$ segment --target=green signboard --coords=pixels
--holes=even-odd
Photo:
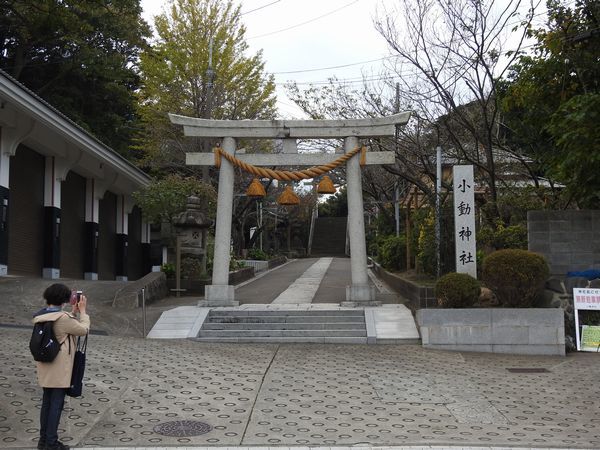
[[[583,325],[582,329],[581,350],[591,352],[600,352],[600,326],[591,326]]]

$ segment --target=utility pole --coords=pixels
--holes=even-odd
[[[436,151],[436,211],[435,218],[436,258],[436,272],[438,279],[441,275],[441,188],[442,166],[441,160],[442,150],[441,146],[437,146]]]
[[[400,236],[400,208],[399,204],[400,198],[400,189],[399,184],[397,179],[395,183],[394,198],[395,226],[396,236]],[[396,83],[395,110],[395,114],[399,113],[400,103],[400,88],[399,83]],[[395,148],[396,152],[398,151],[399,127],[396,127],[395,132]],[[408,235],[407,238],[407,244],[408,242]]]

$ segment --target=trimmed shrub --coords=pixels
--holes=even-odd
[[[446,308],[469,308],[473,306],[479,297],[481,289],[479,282],[468,274],[460,273],[448,273],[440,278],[435,285],[435,294],[438,302],[438,306]]]
[[[255,260],[267,260],[269,259],[269,255],[265,252],[262,250],[258,248],[251,248],[250,250],[249,248],[247,255],[248,259]]]
[[[381,242],[378,253],[379,255],[379,260],[383,267],[389,270],[406,270],[406,239],[404,235],[398,236],[392,235],[384,238]]]
[[[493,252],[484,259],[482,274],[484,284],[495,293],[501,307],[522,308],[532,307],[538,297],[542,292],[545,282],[549,275],[549,266],[541,255],[526,250],[512,249],[506,249]]]

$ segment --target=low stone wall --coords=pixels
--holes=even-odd
[[[381,267],[381,265],[371,259],[372,269],[374,273],[391,287],[399,294],[406,299],[410,301],[410,306],[414,309],[435,307],[437,303],[435,296],[433,287],[423,286],[417,284],[398,275],[390,273]]]
[[[277,267],[287,262],[287,258],[284,256],[280,256],[269,260],[268,263],[268,268],[271,269],[275,267]]]
[[[538,355],[565,355],[565,338],[563,310],[559,308],[482,308],[478,309],[420,309],[416,315],[421,334],[423,347],[447,350],[500,353]]]
[[[268,260],[255,260],[247,259],[242,261],[246,266],[253,267],[255,274],[261,272],[268,270],[283,264],[288,260],[285,256],[281,256]]]
[[[143,277],[133,282],[127,283],[124,287],[117,291],[113,300],[112,306],[128,309],[134,309],[141,306],[142,298],[140,293],[143,287],[145,290],[145,298],[146,304],[150,304],[168,296],[169,290],[166,277],[163,272],[151,272]]]
[[[253,267],[246,267],[229,273],[229,285],[236,285],[251,278],[255,277],[255,272]]]

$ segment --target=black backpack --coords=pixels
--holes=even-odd
[[[39,322],[34,324],[32,335],[30,341],[29,347],[35,361],[44,362],[52,362],[56,357],[61,348],[62,343],[58,342],[53,330],[54,321],[46,321],[44,322]]]

